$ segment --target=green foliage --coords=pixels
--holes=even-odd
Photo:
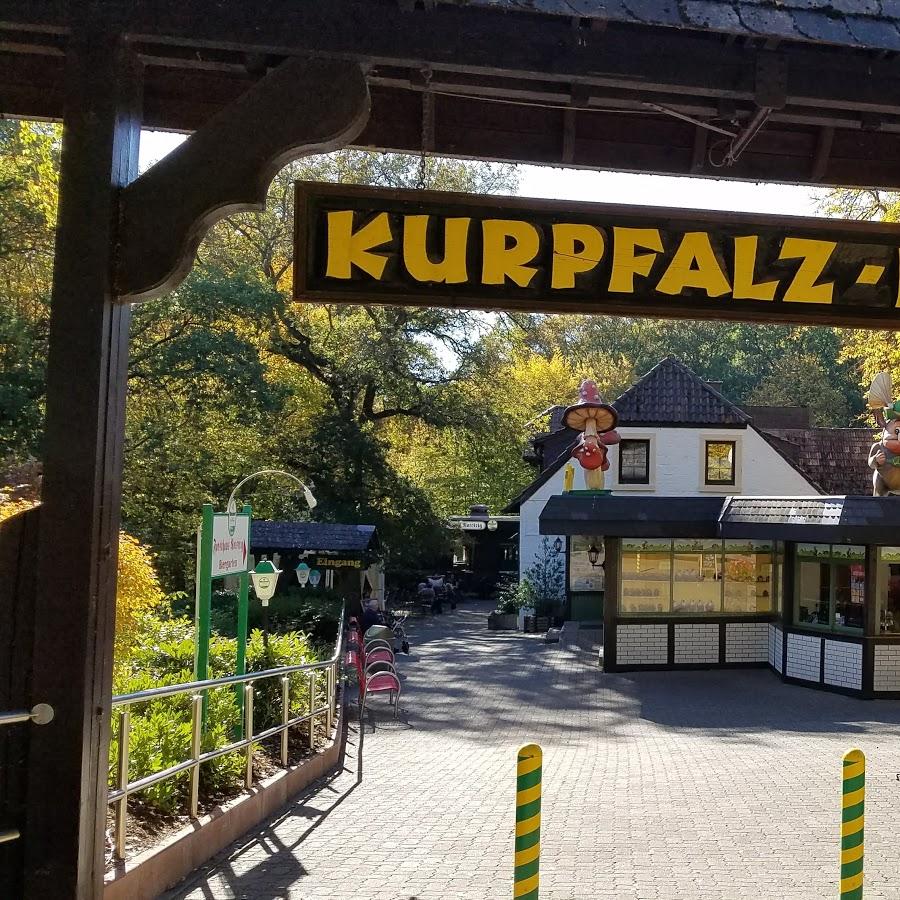
[[[561,354],[581,371],[595,369],[610,381],[615,381],[615,360],[619,360],[619,390],[623,389],[667,355],[674,355],[704,379],[722,383],[722,394],[738,404],[748,403],[751,396],[763,398],[760,387],[770,376],[774,367],[786,357],[817,360],[822,385],[829,385],[834,392],[834,402],[824,407],[821,424],[845,427],[862,408],[857,368],[842,353],[843,333],[835,328],[735,323],[712,320],[656,320],[609,317],[560,316],[556,317],[533,317],[525,322],[528,345],[544,355]],[[614,398],[617,390],[609,390],[609,396]]]
[[[247,648],[247,671],[252,672],[283,666],[291,666],[314,662],[317,658],[306,635],[291,633],[270,635],[267,649],[264,644],[262,631],[254,630],[251,634]],[[258,731],[280,723],[282,712],[282,688],[279,679],[268,679],[255,683],[254,712],[254,728]],[[305,672],[290,676],[290,699],[291,715],[305,714],[309,707],[309,676]],[[318,699],[324,697],[326,688],[324,670],[314,675]]]
[[[46,357],[45,347],[48,335],[48,308],[53,254],[59,145],[59,130],[53,126],[7,120],[0,122],[0,458],[11,456],[23,460],[40,452],[43,423],[43,403]]]
[[[525,605],[533,607],[538,615],[554,614],[565,600],[565,569],[562,554],[556,554],[552,549],[548,538],[544,537],[531,565],[524,572],[522,581],[524,594],[529,602]]]
[[[498,587],[495,609],[496,613],[505,614],[518,613],[520,609],[532,607],[533,600],[529,586],[526,582],[508,582]]]
[[[117,674],[113,693],[123,694],[192,681],[195,642],[194,623],[186,618],[164,619],[146,617],[141,641],[134,646],[130,658]],[[132,781],[181,762],[189,757],[191,736],[191,701],[187,695],[149,701],[131,707],[129,777]],[[318,657],[306,635],[295,633],[270,635],[268,650],[264,646],[261,631],[253,631],[247,646],[247,672],[315,662]],[[235,687],[223,687],[208,691],[207,727],[201,744],[204,751],[220,748],[233,741],[240,719]],[[240,788],[243,771],[243,756],[229,753],[201,765],[201,792],[204,797],[217,797]],[[188,774],[164,781],[139,793],[143,803],[164,813],[183,812],[187,800]],[[255,685],[254,710],[254,731],[258,731],[281,722],[281,686],[278,679],[267,679]],[[233,674],[236,657],[236,640],[213,634],[210,643],[210,678]],[[292,715],[307,712],[309,696],[308,675],[291,675],[290,692]],[[118,755],[118,738],[115,723],[110,756],[110,784],[114,784]],[[325,675],[316,675],[317,691],[324,697]],[[337,628],[331,632],[332,645]]]
[[[163,620],[149,617],[145,622],[142,640],[135,645],[128,663],[117,676],[114,686],[114,694],[132,693],[157,687],[193,681],[194,639],[194,624],[188,619]],[[130,760],[129,777],[132,781],[181,762],[190,756],[191,724],[190,698],[184,695],[145,702],[132,707],[130,731]],[[210,750],[229,744],[239,720],[239,712],[233,688],[222,688],[209,691],[207,729],[203,737],[202,750]],[[201,790],[205,796],[214,796],[240,785],[242,759],[229,753],[201,766]],[[142,802],[163,812],[172,813],[183,809],[187,797],[188,779],[186,774],[160,783],[140,792]],[[210,643],[210,678],[233,673],[236,650],[234,641],[213,637]],[[110,784],[114,783],[118,757],[118,735],[114,732],[110,753]]]
[[[810,408],[814,425],[849,424],[851,418],[847,396],[830,380],[828,372],[824,370],[820,358],[810,353],[793,353],[788,353],[774,361],[770,371],[749,395],[748,403],[760,405],[797,405]]]

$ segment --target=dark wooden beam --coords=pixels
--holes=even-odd
[[[370,105],[368,87],[359,65],[336,60],[297,59],[287,60],[228,107],[219,112],[174,151],[122,191],[120,247],[116,284],[122,298],[132,301],[159,294],[176,286],[190,270],[197,247],[210,226],[223,217],[243,210],[264,209],[268,187],[275,174],[293,158],[345,146],[358,136],[368,120]]]
[[[179,0],[122,0],[112,5],[128,32],[149,42],[196,47],[238,47],[263,52],[292,54],[300,52],[339,54],[375,64],[397,61],[418,69],[424,64],[456,70],[476,69],[497,74],[507,72],[523,78],[555,77],[598,85],[641,83],[645,89],[750,99],[755,95],[758,50],[750,44],[728,46],[719,34],[710,31],[626,26],[573,30],[564,18],[519,11],[443,6],[430,12],[400,10],[394,0],[331,0],[327,3],[296,3],[291,0],[269,0],[265,17],[247,17],[242,0],[193,0],[188,11]],[[900,75],[893,63],[853,49],[810,43],[783,44],[778,52],[791,56],[785,96],[815,106],[823,103],[857,109],[895,108]]]
[[[760,51],[750,42],[731,42],[712,31],[612,25],[603,30],[572,28],[567,18],[531,12],[443,5],[431,11],[405,10],[393,0],[331,0],[321,3],[269,0],[264,16],[248,16],[244,0],[193,0],[188,6],[179,0],[104,0],[104,14],[159,59],[165,56],[165,47],[291,55],[309,53],[339,56],[373,65],[391,64],[418,69],[425,65],[456,71],[476,71],[525,79],[552,78],[601,86],[641,85],[645,90],[750,100],[756,92],[756,61]],[[784,93],[788,103],[878,112],[897,111],[900,92],[900,74],[892,60],[848,46],[784,42],[777,51],[790,59]],[[67,32],[75,13],[57,0],[0,0],[0,28],[56,35]]]
[[[38,552],[32,702],[48,702],[55,710],[54,722],[32,732],[28,764],[28,804],[23,836],[25,856],[25,897],[52,900],[88,900],[102,895],[116,582],[130,307],[116,302],[110,286],[118,218],[117,193],[137,172],[140,125],[140,63],[120,37],[87,29],[72,38],[68,52],[65,113],[47,381],[43,495]]]

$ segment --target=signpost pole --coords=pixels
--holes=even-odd
[[[197,581],[196,636],[195,680],[204,680],[208,678],[211,600],[213,520],[213,506],[205,503],[202,508],[202,520],[200,538],[198,576]],[[203,724],[205,729],[208,705],[207,693],[203,691]]]
[[[237,614],[237,629],[236,633],[237,641],[236,674],[241,675],[246,674],[246,650],[248,637],[249,591],[249,575],[246,569],[239,575],[238,605]],[[235,685],[237,703],[240,713],[237,729],[241,733],[237,736],[242,738],[244,696],[243,685]],[[244,504],[242,512],[252,523],[252,511],[250,505]],[[249,527],[248,529],[248,553],[249,551]]]

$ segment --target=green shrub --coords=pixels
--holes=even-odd
[[[300,665],[317,661],[319,657],[312,648],[306,635],[295,633],[270,635],[267,650],[264,646],[262,631],[256,630],[251,633],[247,651],[247,672],[253,672],[283,666]],[[271,678],[254,684],[254,728],[258,731],[281,723],[282,705],[280,679]],[[301,672],[290,675],[290,716],[307,713],[309,706],[309,675]],[[316,673],[316,690],[319,706],[326,688],[326,677],[323,670]]]
[[[526,582],[513,582],[500,585],[498,589],[495,611],[501,614],[514,614],[524,607],[531,607],[533,600],[530,585]]]

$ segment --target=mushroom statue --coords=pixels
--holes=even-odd
[[[589,490],[602,490],[604,486],[604,473],[609,467],[607,447],[619,443],[621,437],[615,430],[618,419],[618,415],[615,409],[601,400],[595,381],[586,379],[580,386],[580,401],[564,410],[563,423],[567,426],[581,432],[580,436],[572,452],[572,456],[580,463],[585,473],[585,484]]]

